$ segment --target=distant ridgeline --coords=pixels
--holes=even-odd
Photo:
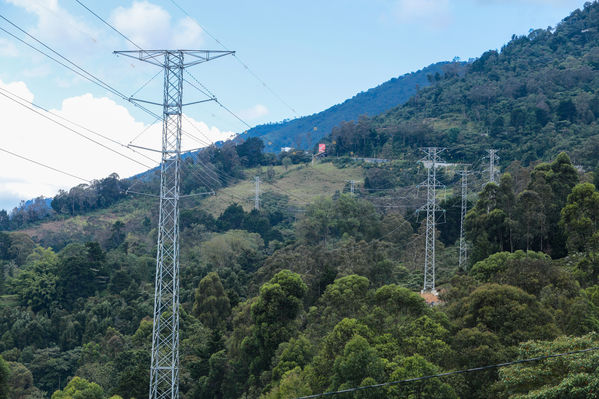
[[[517,159],[525,164],[554,158],[560,151],[567,151],[574,163],[588,169],[596,167],[599,154],[599,3],[586,3],[582,10],[576,10],[554,28],[533,30],[527,36],[516,36],[499,51],[491,50],[466,67],[466,73],[462,76],[441,79],[432,86],[422,89],[404,104],[371,119],[363,119],[357,123],[345,123],[334,129],[329,142],[337,142],[328,152],[341,155],[353,152],[361,155],[394,158],[416,155],[419,147],[428,146],[448,147],[444,159],[472,162],[480,157],[488,147],[499,149],[503,165]]]
[[[340,104],[335,105],[321,112],[291,120],[261,125],[252,128],[236,137],[235,141],[239,142],[250,137],[261,137],[265,144],[265,152],[279,152],[282,147],[292,147],[300,149],[311,149],[322,138],[331,133],[333,128],[343,122],[356,120],[362,115],[373,116],[389,110],[394,107],[404,103],[421,88],[430,85],[432,81],[441,79],[447,74],[462,74],[467,63],[455,62],[440,62],[429,66],[419,71],[407,74],[390,80],[376,87],[360,93]]]

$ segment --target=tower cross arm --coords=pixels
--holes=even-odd
[[[157,66],[164,67],[164,55],[167,53],[173,53],[185,54],[190,60],[182,65],[184,68],[193,66],[205,62],[228,55],[235,54],[235,51],[213,50],[123,50],[112,52],[117,55],[121,55],[152,64]]]

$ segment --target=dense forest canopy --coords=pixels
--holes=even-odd
[[[180,383],[182,399],[292,398],[585,349],[599,347],[599,202],[596,135],[598,108],[599,3],[589,3],[553,28],[514,38],[499,52],[491,50],[467,66],[465,74],[448,72],[429,75],[430,86],[388,113],[338,125],[325,140],[330,144],[328,155],[313,162],[310,154],[296,150],[275,155],[264,152],[265,144],[259,137],[212,147],[183,159],[181,193],[199,195],[181,204]],[[131,193],[155,193],[160,182],[154,170],[130,180],[115,175],[57,194],[49,206],[43,197],[0,216],[0,398],[36,398],[137,399],[148,395],[156,243],[157,205],[153,199]],[[347,398],[595,398],[599,388],[599,352],[594,351],[346,393]],[[417,159],[420,145],[446,146],[450,162],[437,170],[437,178],[450,189],[438,193],[439,206],[446,209],[436,228],[436,274],[439,296],[432,307],[420,294],[423,278],[425,231],[417,187],[428,171]],[[469,162],[473,171],[464,228],[469,257],[463,267],[458,267],[461,196],[457,162]],[[300,196],[289,187],[309,184],[326,193],[321,164],[338,177],[360,172],[361,181],[343,177],[334,195]],[[477,161],[489,146],[500,150],[502,176],[490,183]],[[248,206],[245,182],[258,176],[274,191],[263,190],[259,210]],[[210,213],[204,193],[214,193],[223,210]],[[370,162],[369,157],[389,158]]]

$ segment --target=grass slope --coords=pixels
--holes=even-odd
[[[342,191],[348,180],[362,181],[363,177],[363,169],[359,166],[349,166],[342,168],[338,168],[329,162],[321,163],[317,162],[313,165],[293,165],[287,170],[282,166],[274,166],[275,175],[271,183],[262,178],[261,193],[271,193],[289,196],[289,205],[302,208],[319,196],[331,196],[337,191]],[[232,203],[237,203],[241,205],[248,211],[252,209],[254,201],[255,184],[253,177],[221,190],[216,195],[206,199],[201,206],[210,213],[217,216]],[[250,169],[246,172],[246,176],[254,176],[260,172],[256,169]]]
[[[265,169],[249,169],[245,172],[248,178],[218,191],[215,196],[205,198],[195,197],[182,199],[180,204],[181,208],[200,206],[217,218],[231,203],[239,203],[248,211],[253,207],[254,193],[254,176],[259,173],[262,177],[261,190],[262,194],[273,193],[289,197],[288,205],[297,208],[303,208],[319,196],[331,196],[337,191],[342,191],[348,180],[355,180],[359,182],[363,180],[363,169],[359,166],[347,166],[339,169],[330,162],[318,163],[314,165],[292,165],[287,170],[282,166],[274,166],[275,175],[271,182],[266,181]],[[99,241],[103,242],[109,238],[112,226],[117,220],[125,223],[125,231],[130,232],[139,240],[146,241],[146,245],[152,245],[147,239],[147,230],[154,228],[158,205],[157,199],[145,197],[132,196],[108,208],[72,217],[45,222],[20,230],[42,245],[59,249],[71,242]],[[150,219],[152,227],[147,227]]]

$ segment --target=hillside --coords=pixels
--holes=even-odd
[[[576,10],[553,29],[536,29],[526,36],[516,36],[499,51],[489,50],[467,67],[464,76],[443,79],[433,86],[423,89],[405,104],[357,124],[345,124],[335,129],[329,141],[338,141],[332,151],[339,154],[354,152],[368,156],[376,154],[386,157],[415,157],[419,146],[440,146],[449,149],[443,156],[453,161],[477,162],[488,148],[498,148],[502,165],[507,166],[511,161],[518,160],[527,165],[540,159],[549,160],[562,151],[568,151],[574,162],[588,169],[596,167],[599,154],[599,28],[599,4],[589,3],[581,10]]]
[[[291,165],[287,167],[275,166],[271,169],[274,173],[270,179],[266,170],[253,168],[244,171],[248,178],[240,179],[221,189],[216,191],[214,196],[209,196],[203,199],[186,198],[180,203],[183,210],[199,206],[216,218],[231,204],[240,204],[248,212],[253,208],[255,188],[254,176],[258,175],[262,176],[261,193],[263,207],[270,207],[292,214],[303,211],[307,205],[320,196],[329,197],[347,188],[349,179],[361,183],[365,174],[359,165],[351,165],[338,169],[331,162],[324,163]],[[61,217],[54,220],[44,221],[18,231],[26,234],[39,244],[59,249],[70,243],[92,241],[105,242],[111,235],[111,228],[117,220],[124,224],[123,229],[129,231],[137,231],[144,230],[141,226],[144,220],[155,217],[157,201],[143,196],[130,194],[117,203],[107,208],[95,210],[71,217]]]
[[[257,126],[239,135],[234,141],[238,141],[253,137],[259,137],[265,142],[267,151],[274,152],[279,152],[281,147],[290,147],[309,150],[323,137],[331,133],[332,128],[344,121],[352,121],[363,115],[371,116],[379,114],[405,102],[422,88],[431,84],[430,77],[438,79],[446,75],[458,75],[462,73],[466,64],[453,62],[441,62],[426,67],[421,70],[392,79],[366,91],[359,93],[352,98],[318,113],[283,122],[273,123]]]
[[[379,398],[499,399],[596,398],[599,386],[599,213],[598,173],[593,172],[599,152],[595,106],[599,81],[593,55],[599,46],[599,3],[595,2],[569,16],[557,28],[515,38],[499,52],[487,52],[461,76],[433,75],[433,86],[421,90],[404,105],[377,116],[339,124],[325,140],[332,145],[328,156],[314,161],[303,150],[269,154],[258,137],[208,148],[182,161],[180,217],[180,292],[179,383],[181,399],[292,399],[336,391],[348,399]],[[121,179],[115,175],[58,193],[47,211],[43,197],[7,218],[0,232],[0,398],[71,399],[140,399],[148,396],[156,260],[158,175],[151,173],[140,180]],[[428,236],[422,208],[428,191],[420,185],[431,171],[418,161],[423,145],[447,146],[446,163],[436,171],[438,212]],[[478,159],[488,146],[499,148],[504,173],[491,183]],[[425,258],[435,258],[435,290],[422,295]],[[463,160],[472,162],[467,195],[462,197],[459,169]],[[468,258],[459,264],[462,203],[469,205],[463,225]],[[260,209],[254,209],[255,175],[260,177]],[[360,157],[382,156],[390,160],[372,163]]]

